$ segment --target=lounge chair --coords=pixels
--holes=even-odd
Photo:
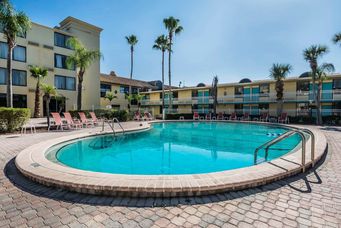
[[[237,120],[237,116],[235,112],[233,112],[230,117],[230,120]]]
[[[99,124],[99,120],[94,112],[89,112],[92,119],[92,121],[94,125],[98,125]]]
[[[64,127],[68,127],[68,125],[64,123],[59,113],[57,112],[52,112],[51,114],[54,120],[54,123],[56,123],[52,126],[56,126],[57,131],[58,129],[59,127],[63,132],[64,128]],[[49,131],[51,126],[52,125],[49,125],[48,130]]]
[[[224,120],[224,117],[222,112],[219,112],[217,116],[217,120]]]
[[[250,120],[250,116],[248,112],[245,112],[241,118],[241,120],[245,121],[249,121]]]
[[[82,123],[79,122],[79,120],[74,120],[69,112],[64,112],[63,114],[65,119],[67,123],[67,125],[71,130],[71,128],[75,129],[82,128]]]
[[[278,123],[283,123],[288,124],[289,123],[289,119],[288,118],[287,113],[282,113],[278,118]]]
[[[262,113],[259,120],[262,122],[268,122],[269,120],[269,116],[267,112],[266,113]]]
[[[94,123],[88,119],[87,118],[84,112],[78,112],[79,116],[80,116],[81,124],[86,127],[90,126],[94,127]]]
[[[193,120],[199,120],[200,118],[199,114],[197,113],[199,112],[194,112],[193,116]]]
[[[208,120],[212,120],[211,115],[211,113],[207,113],[205,116],[205,119]]]
[[[154,119],[152,115],[148,112],[145,112],[144,114],[144,118],[143,119],[147,121],[150,121]]]
[[[134,115],[134,116],[133,120],[140,121],[142,120],[141,116],[139,112],[136,112]]]

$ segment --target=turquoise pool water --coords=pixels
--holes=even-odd
[[[150,175],[173,174],[192,174],[213,172],[234,169],[253,165],[254,151],[260,145],[271,140],[288,130],[276,127],[261,125],[238,123],[210,122],[190,122],[170,123],[154,123],[151,130],[137,133],[133,133],[122,136],[114,137],[111,135],[91,137],[80,140],[74,141],[65,145],[60,145],[55,155],[58,161],[64,165],[79,169],[100,172],[122,174],[146,174]],[[270,151],[268,161],[277,158],[287,153],[297,146],[300,140],[298,135],[294,135],[273,146]],[[264,160],[264,151],[260,151],[258,159],[260,161]]]

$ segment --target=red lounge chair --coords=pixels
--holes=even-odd
[[[250,116],[248,112],[246,112],[245,114],[244,112],[244,116],[243,114],[242,120],[247,121],[251,120],[250,119]]]
[[[269,121],[268,114],[269,113],[262,113],[260,117],[260,121],[263,122],[268,122]]]
[[[94,125],[98,125],[99,123],[99,121],[95,113],[94,112],[90,112],[90,115],[92,119],[92,121]]]
[[[219,112],[217,118],[217,120],[224,120],[224,117],[222,112]]]
[[[196,112],[194,112],[193,116],[193,120],[199,120],[200,118],[199,114]]]
[[[289,119],[288,118],[287,113],[282,113],[278,118],[278,123],[285,123],[285,124],[289,123]]]
[[[205,117],[206,120],[212,120],[211,115],[211,113],[207,113]]]
[[[133,120],[140,121],[141,120],[141,116],[139,112],[136,112],[134,115],[134,116]]]
[[[66,119],[67,124],[70,129],[73,128],[75,129],[82,128],[82,123],[79,122],[79,120],[73,120],[73,119],[70,113],[68,112],[64,112],[63,114],[65,119]]]
[[[145,112],[144,115],[144,120],[149,121],[153,120],[153,116],[148,112]]]
[[[51,114],[53,118],[55,123],[54,126],[56,126],[56,129],[60,128],[63,132],[64,128],[62,127],[67,127],[68,125],[63,123],[63,121],[59,113],[57,112],[52,112]],[[51,126],[51,124],[48,129],[49,132]]]
[[[230,120],[237,120],[237,116],[235,112],[233,112],[230,117]]]
[[[85,112],[78,112],[78,114],[79,114],[82,125],[87,127],[90,126],[94,126],[94,123],[86,118],[85,114],[83,113]]]

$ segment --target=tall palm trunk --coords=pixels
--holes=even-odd
[[[171,110],[172,110],[172,94],[171,77],[171,60],[172,44],[172,33],[169,33],[169,41],[170,41],[168,53],[169,54],[168,57],[169,58],[168,65],[168,69],[169,85],[169,94],[168,99],[169,97],[169,105],[168,109]]]
[[[133,51],[133,46],[131,46],[131,64],[130,75],[130,79],[132,79],[133,75],[133,55],[134,49]],[[133,94],[132,93],[132,87],[133,86],[129,85],[129,95]]]
[[[7,42],[8,46],[7,61],[7,107],[13,107],[13,97],[12,80],[12,60],[13,50],[14,46],[15,46],[13,41],[9,40]]]
[[[281,80],[277,80],[276,83],[276,89],[277,95],[276,93],[277,101],[277,116],[280,116],[282,114],[283,106],[283,82]]]
[[[80,70],[78,76],[78,89],[77,93],[78,91],[77,98],[77,109],[79,112],[82,108],[82,89],[83,85],[82,87],[84,72],[84,70]]]
[[[310,63],[312,71],[312,83],[313,99],[314,103],[316,107],[317,114],[316,123],[318,126],[320,123],[320,116],[319,111],[317,105],[318,107],[318,101],[316,91],[316,78],[317,66],[317,62],[311,61]]]
[[[162,114],[164,111],[165,104],[165,100],[164,96],[165,98],[164,83],[164,56],[165,52],[163,49],[162,54]]]
[[[35,95],[35,100],[34,115],[35,118],[39,118],[40,116],[40,82],[39,78],[38,78],[36,86]]]

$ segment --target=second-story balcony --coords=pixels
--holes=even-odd
[[[232,95],[222,96],[217,98],[219,104],[227,104],[246,103],[244,104],[253,103],[273,103],[277,102],[277,98],[276,93],[260,94],[252,94]],[[283,102],[308,102],[314,100],[312,91],[298,91],[296,92],[284,92],[283,97]],[[206,104],[213,104],[214,100],[212,96],[204,96],[200,97],[180,98],[173,98],[172,103],[176,105],[183,105]],[[341,90],[323,90],[321,93],[321,102],[330,102],[341,101]],[[162,105],[162,99],[157,100],[142,100],[141,105]],[[168,104],[169,100],[165,98],[165,103]]]

